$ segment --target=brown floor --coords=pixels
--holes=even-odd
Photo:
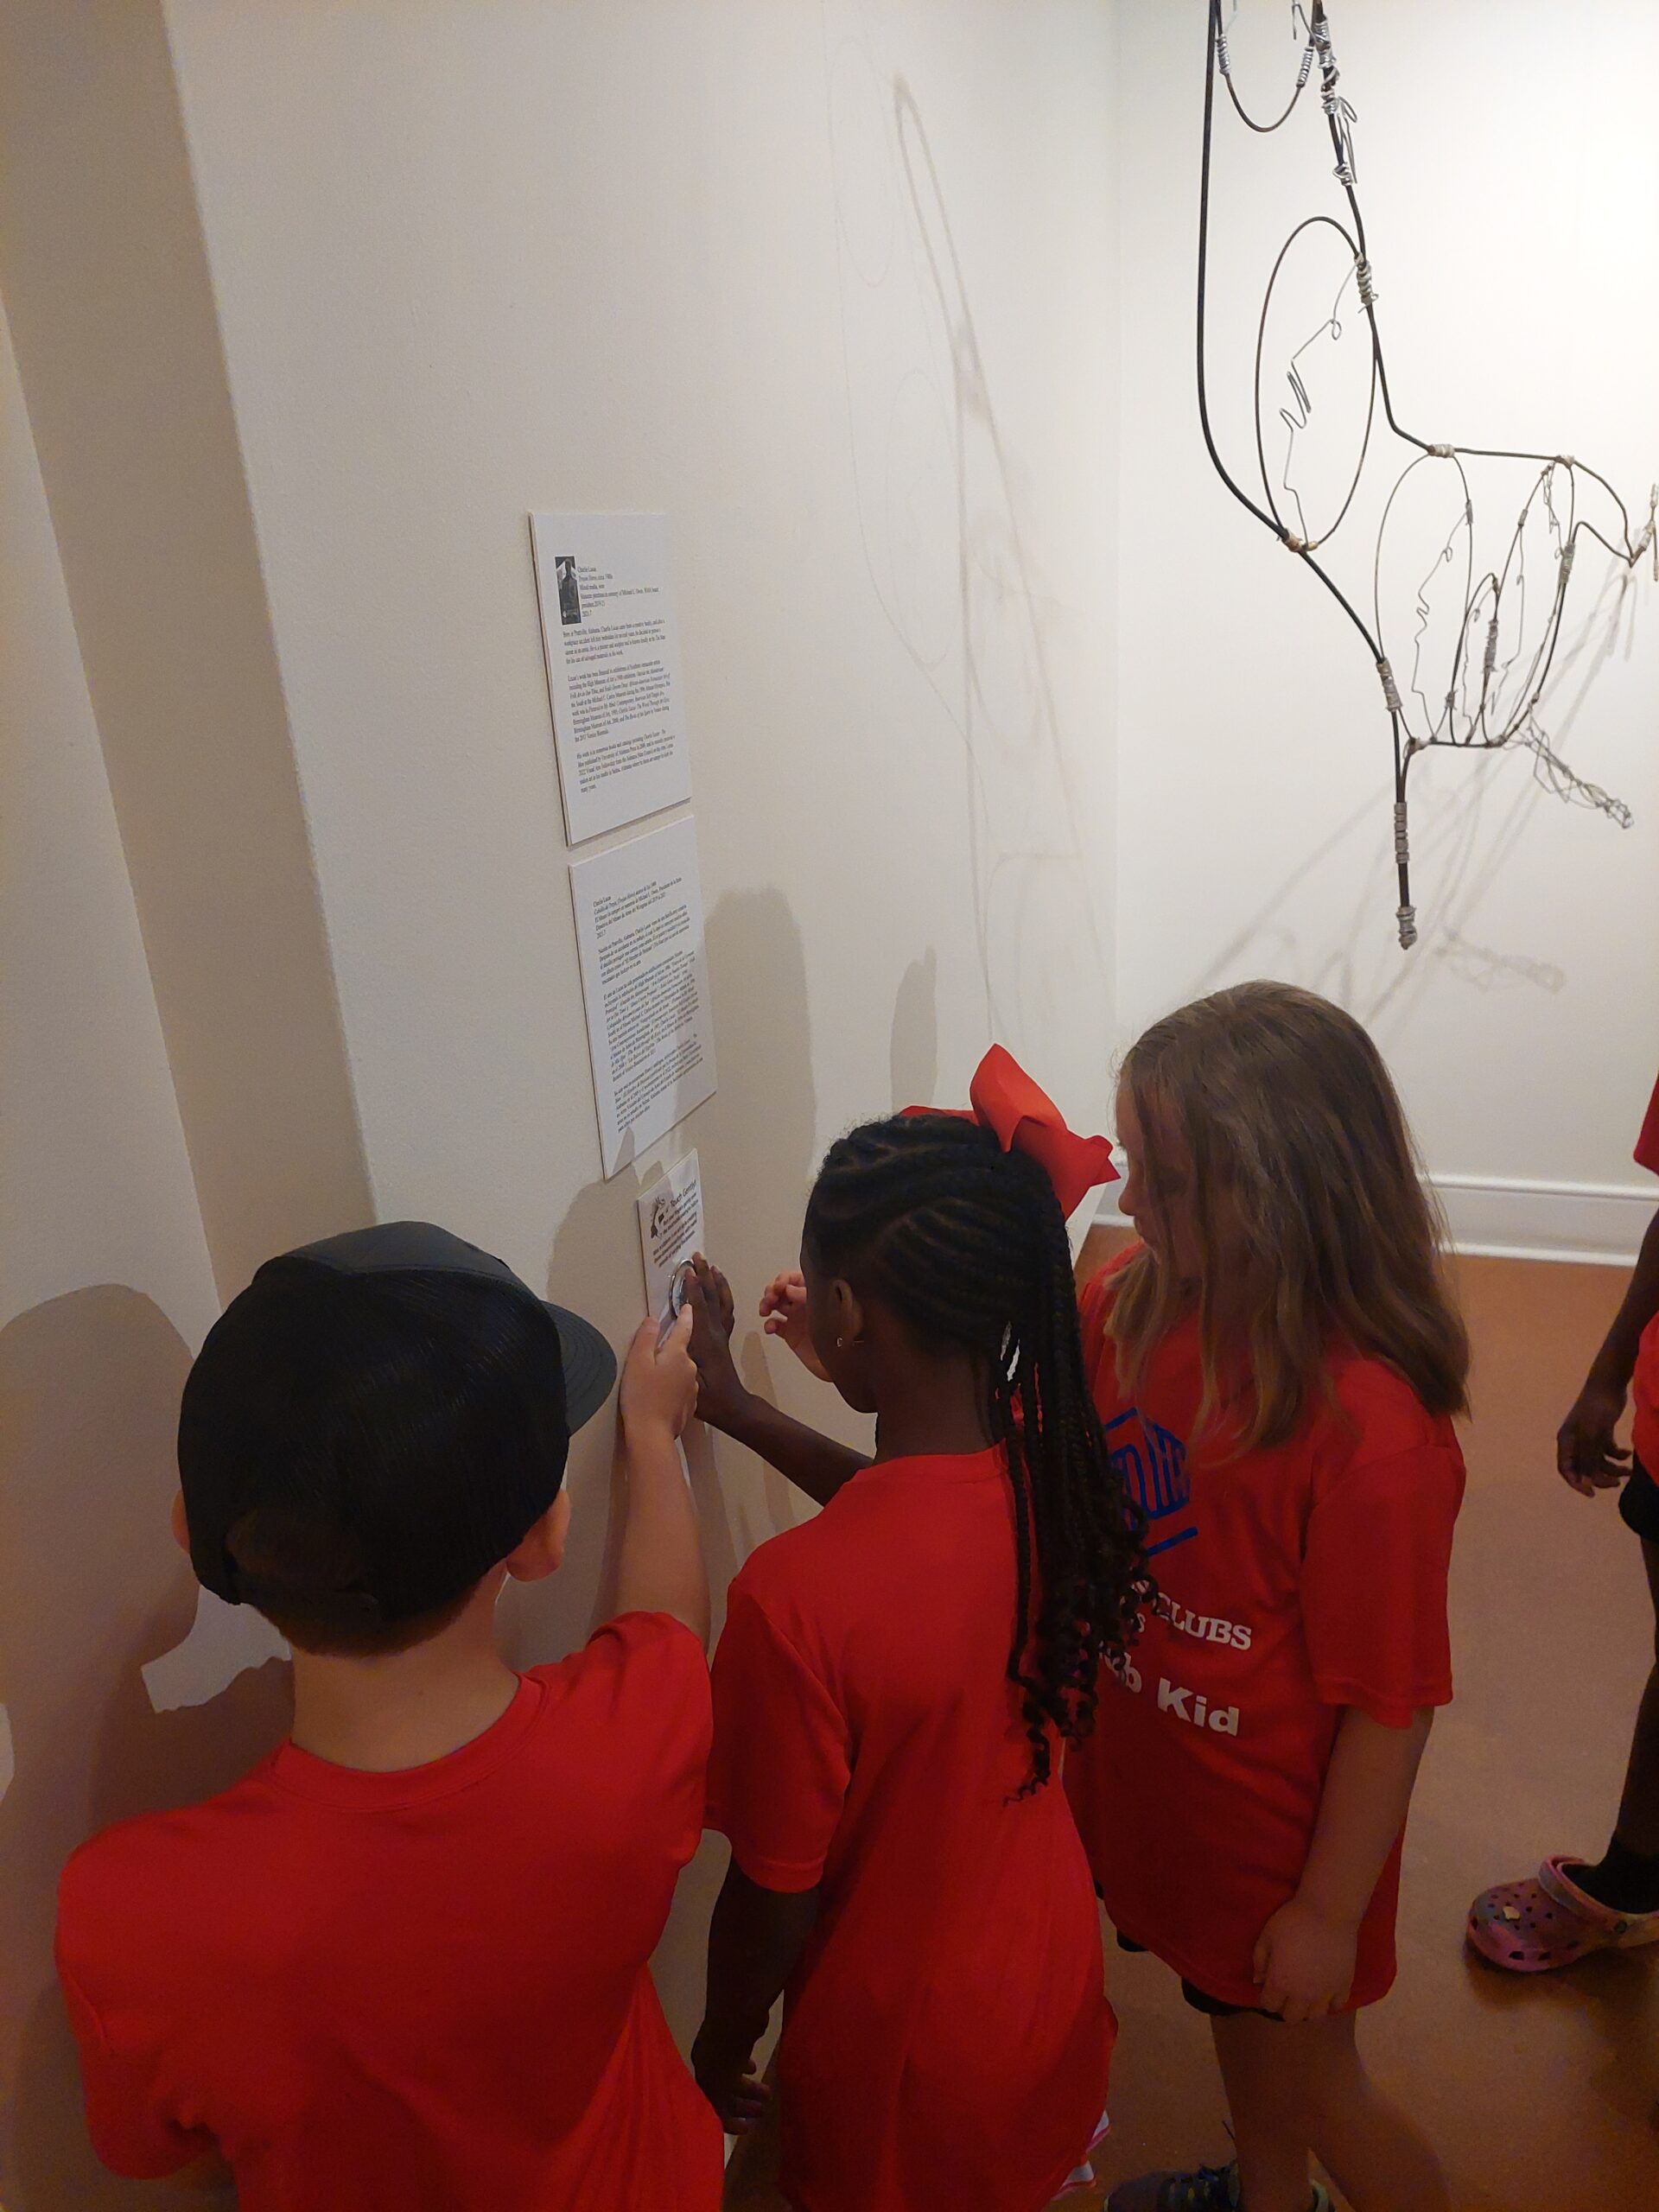
[[[1406,1858],[1396,1992],[1369,2018],[1364,2037],[1376,2072],[1417,2113],[1446,2161],[1457,2212],[1649,2212],[1659,2207],[1659,1952],[1599,1956],[1559,1976],[1510,1980],[1466,1955],[1460,1933],[1468,1899],[1488,1883],[1527,1871],[1550,1850],[1601,1851],[1617,1800],[1635,1705],[1652,1654],[1652,1619],[1637,1549],[1607,1496],[1589,1503],[1569,1493],[1553,1474],[1553,1435],[1623,1290],[1613,1270],[1470,1259],[1459,1273],[1476,1351],[1474,1421],[1466,1440],[1470,1480],[1452,1577],[1458,1700],[1438,1723],[1414,1807]],[[1205,2031],[1156,1961],[1112,1952],[1108,1972],[1122,2027],[1113,2085],[1114,2138],[1098,2163],[1103,2189],[1065,2200],[1077,2212],[1091,2212],[1117,2181],[1150,2167],[1226,2156],[1224,2108]],[[768,2152],[735,2161],[727,2202],[736,2212],[779,2212]]]

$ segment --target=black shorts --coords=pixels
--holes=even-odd
[[[1180,1986],[1185,2000],[1190,2006],[1209,2018],[1224,2018],[1249,2014],[1279,2022],[1282,2016],[1260,2008],[1234,2005],[1213,1997],[1186,1979],[1182,1978]],[[1147,1948],[1119,1933],[1116,1938],[1118,1948],[1128,1954],[1144,1953]]]
[[[1647,1543],[1659,1544],[1659,1485],[1644,1466],[1637,1460],[1621,1491],[1618,1510],[1627,1525]]]

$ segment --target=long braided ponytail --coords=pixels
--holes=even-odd
[[[1051,1732],[1076,1741],[1093,1725],[1100,1663],[1120,1660],[1153,1587],[1145,1570],[1144,1518],[1112,1471],[1086,1383],[1065,1221],[1046,1171],[1024,1152],[1004,1152],[992,1132],[963,1118],[931,1114],[871,1122],[835,1142],[826,1156],[806,1214],[805,1237],[822,1267],[885,1299],[923,1344],[963,1350],[983,1366],[991,1435],[1005,1452],[1014,1496],[1018,1597],[1007,1673],[1020,1690],[1033,1769],[1027,1790],[1045,1785],[1052,1772]]]

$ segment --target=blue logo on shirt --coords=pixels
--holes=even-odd
[[[1190,1511],[1191,1484],[1185,1443],[1172,1432],[1131,1409],[1109,1423],[1104,1429],[1110,1465],[1131,1494],[1140,1501],[1150,1523],[1148,1556],[1192,1538],[1198,1531],[1189,1519],[1186,1526],[1171,1530],[1164,1525]]]

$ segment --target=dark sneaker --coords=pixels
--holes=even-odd
[[[1186,2173],[1164,2172],[1146,2175],[1119,2187],[1108,2200],[1106,2212],[1238,2212],[1241,2205],[1239,2178],[1236,2162],[1223,2167],[1204,2167]],[[1315,2183],[1308,2212],[1332,2212],[1330,2197],[1321,2185]]]

